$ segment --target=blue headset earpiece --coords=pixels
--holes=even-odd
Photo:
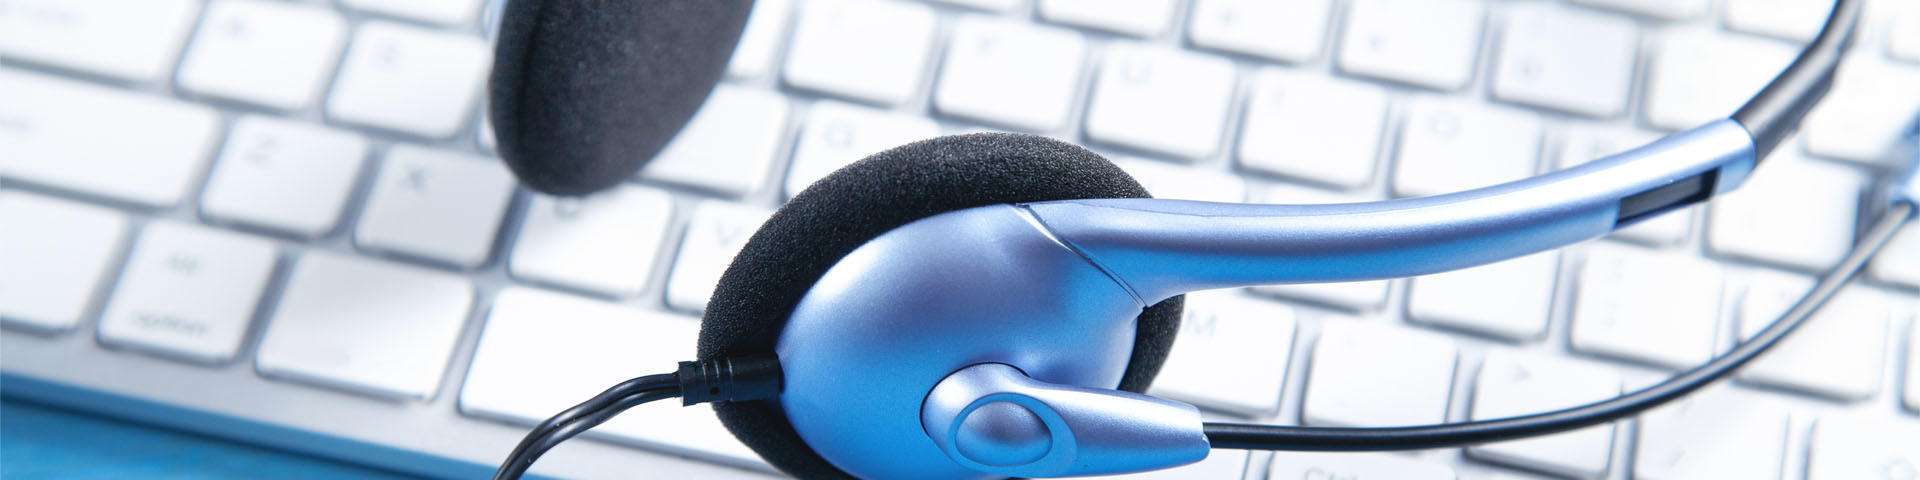
[[[787,320],[776,349],[787,381],[779,402],[798,435],[835,466],[862,478],[971,478],[983,475],[1042,477],[1115,473],[1173,466],[1205,458],[1208,446],[1197,409],[1140,394],[1113,390],[1133,350],[1134,320],[1144,307],[1190,291],[1266,284],[1398,278],[1484,264],[1593,239],[1652,214],[1694,203],[1737,186],[1755,166],[1754,144],[1746,130],[1732,120],[1721,120],[1606,159],[1525,180],[1452,194],[1366,203],[1323,205],[1255,205],[1152,199],[1086,199],[983,206],[935,215],[888,231],[847,254],[813,284]]]

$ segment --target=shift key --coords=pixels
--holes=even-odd
[[[220,127],[217,113],[203,106],[0,67],[0,176],[113,198],[150,207],[168,207],[178,204],[187,193],[214,146]]]

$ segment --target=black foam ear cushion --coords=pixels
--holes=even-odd
[[[790,313],[813,284],[841,258],[874,237],[912,221],[945,212],[986,205],[1071,199],[1148,197],[1147,192],[1127,174],[1097,154],[1077,146],[1037,136],[1010,134],[974,134],[935,138],[883,151],[831,174],[797,195],[761,226],[723,274],[708,305],[699,335],[698,356],[703,359],[752,353],[772,353]],[[771,401],[714,404],[722,423],[739,439],[779,469],[802,478],[851,478],[820,457],[799,438],[779,406]],[[1145,309],[1138,319],[1135,345],[1119,389],[1144,392],[1163,363],[1178,328],[1182,297],[1176,297]]]
[[[752,0],[509,0],[503,12],[489,84],[489,112],[499,154],[524,185],[546,193],[572,195],[591,193],[630,178],[674,136],[703,102],[724,71],[751,8]]]

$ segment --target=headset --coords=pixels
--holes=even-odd
[[[1114,474],[1172,467],[1201,460],[1214,448],[1325,451],[1367,451],[1455,447],[1558,433],[1626,418],[1682,397],[1734,371],[1781,341],[1838,291],[1915,213],[1917,147],[1878,190],[1881,211],[1850,252],[1780,319],[1730,352],[1655,385],[1592,404],[1509,418],[1393,428],[1334,428],[1204,422],[1196,407],[1143,394],[1173,343],[1184,292],[1265,284],[1382,279],[1427,274],[1493,262],[1580,242],[1735,189],[1786,138],[1829,88],[1861,7],[1859,0],[1837,0],[1821,32],[1786,69],[1733,115],[1591,163],[1500,185],[1429,197],[1330,205],[1253,205],[1153,199],[1125,173],[1085,148],[1026,134],[973,134],[921,140],[853,163],[798,193],[757,231],[722,276],[702,320],[697,361],[681,363],[674,373],[636,377],[541,423],[511,452],[494,478],[518,478],[542,452],[632,406],[677,395],[688,405],[711,402],[726,428],[774,466],[797,477],[966,479]],[[527,187],[551,194],[586,194],[629,178],[686,121],[718,79],[751,6],[749,1],[510,0],[500,23],[488,105],[502,157]]]

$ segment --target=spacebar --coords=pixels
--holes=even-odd
[[[693,359],[699,320],[665,313],[632,309],[589,299],[524,288],[510,288],[501,292],[489,315],[459,400],[463,414],[531,426],[620,382],[643,375],[673,372],[679,361]],[[607,440],[742,466],[752,466],[762,461],[727,432],[707,405],[682,407],[677,399],[636,406],[587,434]]]

